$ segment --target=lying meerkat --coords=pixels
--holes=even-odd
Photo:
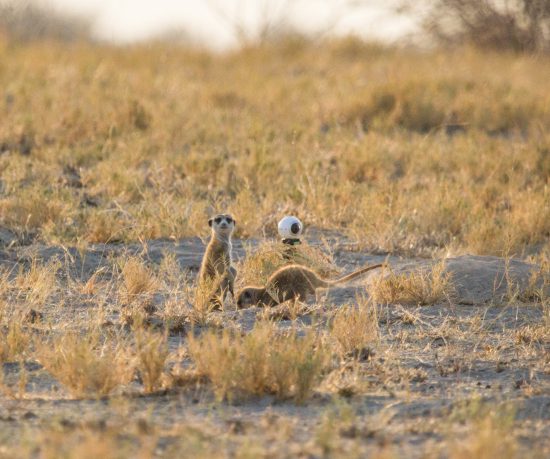
[[[305,266],[297,265],[291,265],[283,267],[274,272],[269,278],[265,287],[248,286],[243,288],[239,293],[237,297],[237,305],[239,309],[255,305],[274,306],[288,300],[298,299],[304,301],[308,294],[315,294],[316,288],[326,288],[349,281],[361,275],[370,270],[384,266],[383,264],[375,264],[361,269],[335,280],[328,280],[320,278],[315,272]]]
[[[234,296],[234,283],[237,272],[236,268],[232,264],[232,249],[231,236],[235,228],[236,222],[230,214],[218,214],[208,220],[208,223],[211,228],[212,232],[211,238],[206,248],[203,258],[198,276],[198,285],[207,288],[212,287],[212,296],[209,301],[220,307],[229,291]]]

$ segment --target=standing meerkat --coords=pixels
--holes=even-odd
[[[256,305],[274,306],[288,300],[298,299],[304,301],[308,294],[315,294],[316,288],[327,288],[342,283],[350,281],[370,270],[384,266],[383,264],[375,264],[377,265],[368,266],[335,280],[328,280],[320,278],[315,272],[305,266],[297,265],[291,265],[283,267],[274,272],[269,278],[265,287],[248,286],[243,288],[239,293],[237,297],[237,304],[238,308],[243,308]]]
[[[235,228],[236,222],[230,214],[219,214],[209,218],[208,223],[211,228],[211,238],[206,248],[201,265],[198,277],[198,285],[212,289],[211,297],[209,301],[219,306],[222,305],[226,295],[229,291],[234,296],[234,283],[237,272],[236,268],[232,264],[232,249],[231,236]]]

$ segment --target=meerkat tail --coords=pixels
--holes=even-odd
[[[337,279],[329,282],[331,283],[329,284],[337,284],[345,282],[350,281],[371,270],[382,267],[385,265],[383,264],[375,264],[377,265],[373,265],[365,267],[354,272]]]

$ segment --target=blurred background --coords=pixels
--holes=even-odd
[[[205,231],[205,216],[224,208],[239,216],[238,237],[271,235],[281,214],[299,215],[309,226],[344,231],[370,250],[427,256],[454,250],[479,254],[550,253],[550,59],[550,0],[68,0],[0,0],[0,226],[9,229],[11,242],[92,243],[192,237]]]
[[[516,51],[548,51],[550,38],[550,0],[428,0],[424,1],[388,0],[121,0],[0,0],[0,31],[13,40],[28,40],[50,38],[65,40],[86,40],[124,44],[150,40],[177,42],[218,50],[225,50],[294,35],[315,39],[346,35],[351,35],[370,41],[380,41],[392,44],[411,44],[422,46],[471,44],[485,48],[510,49]]]

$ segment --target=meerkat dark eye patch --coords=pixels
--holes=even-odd
[[[216,224],[220,224],[222,220],[222,217],[216,217],[214,220]]]
[[[226,217],[226,220],[228,224],[230,224],[234,222],[234,220],[230,217]]]

